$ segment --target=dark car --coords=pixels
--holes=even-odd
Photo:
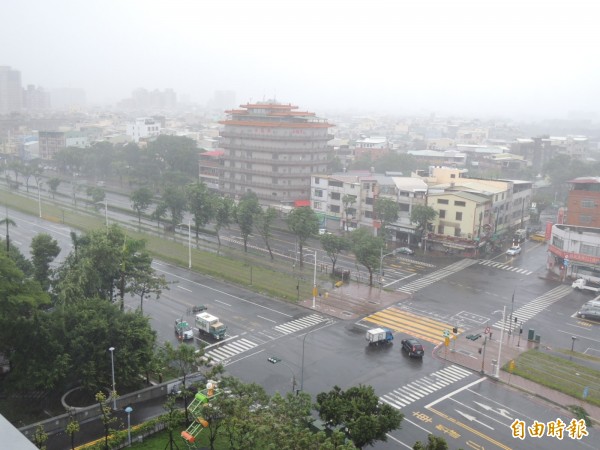
[[[400,254],[413,255],[414,253],[415,252],[411,249],[407,247],[401,247],[396,250],[396,253]]]
[[[417,339],[413,338],[409,338],[401,341],[402,349],[404,351],[406,351],[409,357],[415,357],[422,358],[424,355],[424,349],[421,343]]]

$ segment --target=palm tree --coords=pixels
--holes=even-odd
[[[7,217],[4,219],[0,220],[0,225],[5,224],[6,224],[6,248],[7,254],[9,251],[9,225],[14,226],[16,226],[16,224],[13,220],[8,217],[8,213],[7,212]]]

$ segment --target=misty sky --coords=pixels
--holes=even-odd
[[[74,0],[7,0],[2,7],[0,63],[21,71],[23,85],[36,84],[48,89],[63,87],[84,88],[90,103],[112,103],[129,96],[134,88],[158,89],[173,88],[180,95],[188,95],[195,101],[206,104],[215,90],[234,90],[239,103],[274,98],[312,111],[335,110],[410,113],[466,114],[471,116],[538,117],[564,118],[569,111],[597,112],[600,104],[600,61],[597,48],[600,38],[596,0],[465,0],[301,0],[196,0],[192,1]]]

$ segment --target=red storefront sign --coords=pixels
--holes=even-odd
[[[569,252],[566,252],[550,244],[549,249],[552,254],[559,256],[564,259],[565,258],[571,261],[577,261],[592,264],[600,264],[600,258],[587,255]]]
[[[546,225],[545,233],[545,237],[546,241],[550,241],[551,240],[552,230],[553,223],[549,221],[548,221]]]

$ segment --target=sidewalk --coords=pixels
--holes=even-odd
[[[485,329],[480,329],[459,335],[456,340],[452,338],[448,347],[441,343],[436,346],[433,352],[434,357],[456,364],[480,373],[493,379],[529,394],[532,394],[563,409],[568,415],[573,415],[566,407],[573,405],[582,406],[590,417],[595,423],[600,423],[600,407],[595,406],[576,398],[518,376],[514,375],[507,371],[500,369],[499,378],[495,377],[498,354],[500,350],[501,368],[512,360],[516,360],[520,353],[527,351],[540,345],[539,343],[529,342],[521,336],[520,342],[518,335],[507,336],[504,332],[502,345],[500,349],[500,332],[492,329],[492,339],[485,338]],[[465,338],[470,334],[481,334],[480,338],[474,341]],[[485,341],[485,354],[479,352],[483,347]]]
[[[371,287],[361,283],[352,282],[343,285],[315,298],[314,310],[343,320],[356,320],[397,303],[412,297],[408,294],[394,291],[390,292],[375,286]],[[308,298],[299,302],[298,305],[302,306],[309,309],[313,309],[313,298]]]

